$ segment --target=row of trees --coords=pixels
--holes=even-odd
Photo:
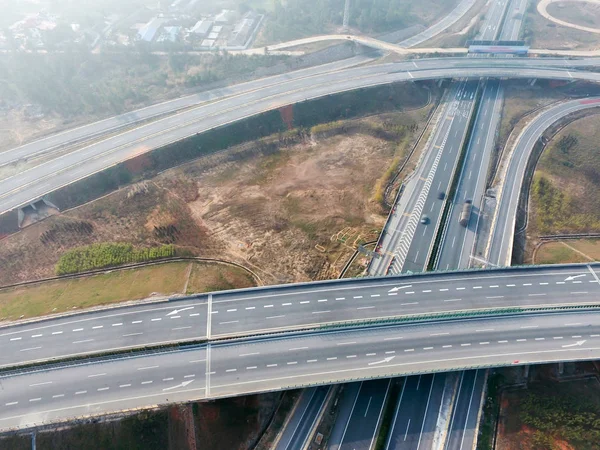
[[[56,266],[56,275],[62,275],[76,273],[97,269],[121,265],[148,261],[176,256],[176,248],[172,245],[164,245],[157,247],[141,249],[136,249],[132,244],[114,243],[102,243],[76,248],[68,251],[61,256]]]

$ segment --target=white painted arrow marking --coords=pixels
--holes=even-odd
[[[381,364],[390,362],[391,361],[396,357],[394,356],[389,356],[391,357],[387,357],[380,361],[379,361],[368,363],[369,366]]]
[[[579,346],[583,345],[586,341],[587,340],[583,340],[579,341],[575,342],[577,343],[565,345],[561,346],[564,348],[567,348],[572,347]]]
[[[194,381],[195,380],[190,380],[183,382],[178,385],[167,388],[164,388],[163,391],[167,391],[179,388],[181,388],[185,387]]]
[[[584,277],[588,274],[581,274],[579,275],[566,277],[565,281],[572,281],[576,279],[582,277]]]
[[[194,309],[194,307],[193,306],[184,308],[178,310],[176,309],[168,313],[167,316],[175,315],[180,313],[180,312],[192,309]]]
[[[395,292],[399,290],[412,287],[412,285],[401,285],[403,286],[395,287],[389,290],[389,292]]]

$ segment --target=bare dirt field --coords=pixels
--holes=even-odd
[[[581,26],[593,28],[600,28],[600,4],[563,1],[551,3],[547,8],[547,12],[554,17],[561,20]]]
[[[386,114],[337,123],[333,130],[309,134],[300,142],[292,145],[267,146],[264,141],[239,146],[168,171],[150,180],[120,190],[112,194],[38,223],[0,241],[0,285],[52,276],[59,255],[68,249],[97,242],[129,242],[139,247],[165,243],[159,232],[160,228],[172,225],[177,229],[175,244],[179,250],[198,256],[231,260],[255,270],[264,283],[300,281],[335,277],[358,244],[375,239],[385,220],[386,211],[374,198],[379,181],[392,163],[405,157],[425,119],[430,106],[419,110]],[[93,232],[88,235],[65,231],[63,223],[84,222],[92,224]],[[49,230],[57,231],[55,241],[43,243],[40,237]]]
[[[532,48],[545,49],[553,49],[592,50],[598,48],[598,35],[591,33],[559,25],[543,17],[538,13],[534,4],[538,2],[533,0],[532,5],[528,10],[524,28],[524,36],[526,40]],[[577,11],[572,12],[575,7],[576,3],[570,2],[564,2],[565,7],[559,8],[562,3],[552,4],[547,10],[552,13],[557,9],[555,17],[564,20],[569,21],[567,17],[580,15]]]

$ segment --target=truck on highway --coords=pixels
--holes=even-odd
[[[467,227],[469,223],[471,215],[472,209],[472,200],[465,200],[459,219],[459,222],[461,226]]]

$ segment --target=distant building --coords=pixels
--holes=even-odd
[[[256,14],[249,12],[238,22],[236,24],[228,42],[228,45],[233,46],[244,46],[247,41],[251,36],[254,29],[257,18]]]
[[[148,42],[152,42],[154,39],[157,33],[165,21],[166,20],[162,18],[156,17],[152,19],[138,31],[138,39]]]
[[[218,25],[217,25],[213,27],[212,31],[218,33],[220,33],[222,31],[223,27],[224,26]]]
[[[216,40],[206,39],[202,41],[201,46],[201,47],[210,48],[214,46]]]
[[[208,39],[214,40],[218,39],[219,33],[215,32],[211,32],[208,36]]]
[[[201,37],[208,35],[208,34],[213,26],[213,22],[209,20],[204,19],[199,21],[190,29],[190,32],[195,34]]]

